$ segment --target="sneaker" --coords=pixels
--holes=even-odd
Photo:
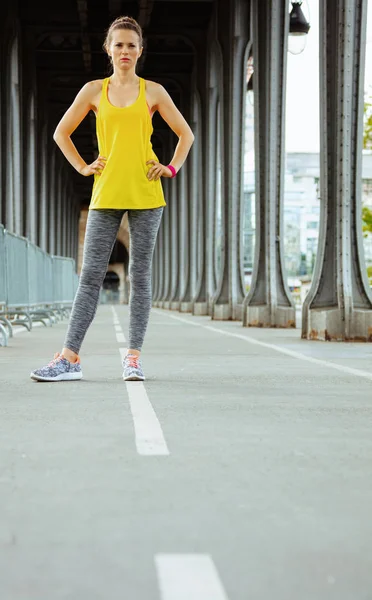
[[[124,357],[122,364],[124,369],[123,374],[123,381],[144,381],[145,379],[140,360],[140,358],[135,355],[129,354]]]
[[[55,381],[78,380],[82,379],[82,373],[79,357],[76,362],[72,363],[59,353],[56,353],[53,360],[44,367],[31,372],[30,377],[35,380],[40,381],[48,381],[50,382]]]

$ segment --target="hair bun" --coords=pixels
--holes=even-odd
[[[135,23],[135,21],[132,17],[128,16],[121,16],[123,17],[119,17],[113,22],[116,23],[128,21],[129,22]]]

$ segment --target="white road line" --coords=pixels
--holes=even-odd
[[[193,322],[187,319],[173,315],[169,315],[165,310],[163,314],[170,318],[183,322],[193,326],[201,327],[210,331],[224,335],[237,338],[254,345],[257,345],[271,349],[294,358],[334,369],[343,373],[347,373],[353,375],[366,378],[372,381],[372,372],[362,370],[315,358],[307,356],[301,353],[293,351],[277,345],[263,342],[247,335],[238,334],[222,330],[218,328]]]
[[[113,315],[113,319],[114,325],[118,325],[120,322],[120,321],[115,308],[111,304],[111,308]]]
[[[162,600],[229,600],[224,589],[213,561],[211,557],[207,554],[156,554],[155,561]]]
[[[126,384],[128,395],[134,426],[137,452],[141,455],[148,456],[164,456],[170,454],[163,433],[160,423],[149,399],[143,382],[127,381]],[[126,355],[127,348],[120,348],[119,351],[122,358]]]
[[[112,311],[113,315],[113,321],[116,334],[116,338],[118,343],[126,343],[126,339],[121,327],[119,323],[119,321],[116,310],[115,310],[114,306],[111,306]]]

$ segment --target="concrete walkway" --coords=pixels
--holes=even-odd
[[[143,354],[146,383],[121,381],[120,349],[125,348],[129,312],[126,306],[101,306],[84,342],[81,355],[84,378],[81,382],[39,383],[29,380],[29,371],[46,363],[62,346],[67,321],[15,335],[7,348],[0,348],[1,437],[0,442],[0,592],[2,600],[372,600],[372,345],[302,342],[298,331],[246,329],[238,323],[213,322],[208,319],[153,309]]]

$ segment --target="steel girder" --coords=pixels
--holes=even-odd
[[[251,288],[244,302],[243,326],[280,327],[295,327],[295,308],[285,279],[283,260],[283,238],[282,215],[284,175],[284,141],[287,34],[289,25],[288,4],[286,0],[268,0],[263,3],[258,0],[252,0],[254,75],[255,147],[256,213],[256,246]]]
[[[302,338],[326,340],[355,340],[372,341],[372,301],[364,261],[361,224],[361,176],[365,45],[367,0],[324,0],[320,20],[320,88],[321,142],[320,175],[321,216],[317,258],[311,288],[304,302]]]

